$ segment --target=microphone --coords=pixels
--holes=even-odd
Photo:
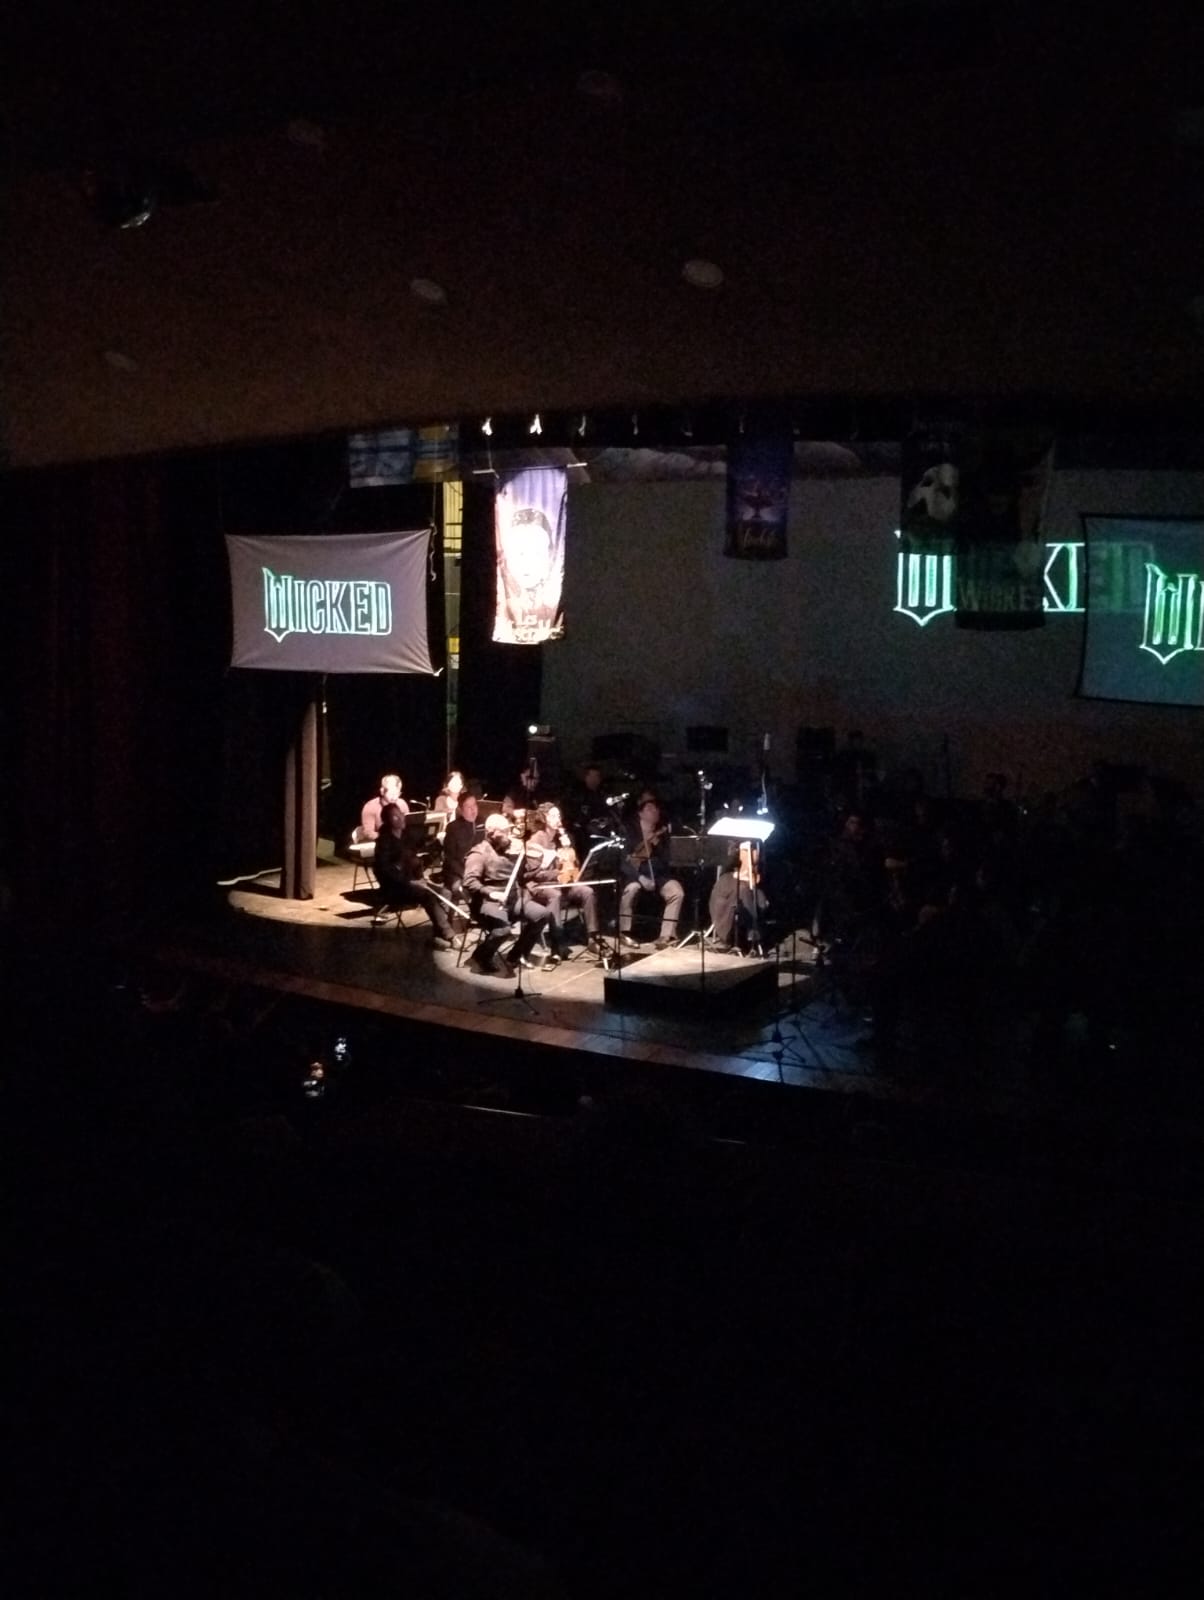
[[[765,754],[769,753],[771,749],[771,736],[767,731],[762,738],[762,749]]]

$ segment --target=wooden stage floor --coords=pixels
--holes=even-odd
[[[336,858],[320,862],[312,902],[287,901],[280,896],[278,874],[267,874],[228,890],[224,912],[211,922],[180,931],[159,952],[175,966],[430,1025],[647,1064],[668,1066],[791,1087],[914,1102],[935,1092],[912,1075],[884,1072],[868,1044],[867,1021],[833,1000],[814,971],[814,951],[802,931],[786,937],[771,958],[772,978],[763,997],[734,1004],[727,1015],[720,1001],[668,1015],[645,1014],[606,1003],[603,971],[585,954],[546,973],[537,965],[524,975],[525,1002],[514,997],[514,979],[484,977],[457,963],[456,953],[431,950],[429,923],[420,911],[407,912],[404,930],[391,922],[373,928],[371,902],[362,885],[353,893],[353,866]],[[988,1081],[978,1074],[964,1086],[979,1111],[1015,1112],[1028,1095],[1022,1071],[993,1071]],[[741,958],[705,955],[705,972],[713,989]],[[697,942],[674,959],[702,966]]]

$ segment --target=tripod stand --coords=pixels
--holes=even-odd
[[[775,1009],[773,1029],[770,1038],[779,1081],[785,1083],[785,1067],[789,1065],[808,1072],[827,1071],[821,1052],[800,1018],[805,1002],[798,980],[798,898],[796,892],[788,903],[787,910],[790,929],[790,987],[788,1000],[784,1008],[780,999],[781,981],[782,941],[778,940],[774,946],[775,980],[779,997]],[[783,1018],[791,1018],[795,1041],[789,1043],[783,1030]]]

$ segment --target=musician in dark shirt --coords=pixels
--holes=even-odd
[[[567,822],[580,860],[584,861],[592,844],[600,837],[618,831],[620,824],[617,809],[611,806],[603,787],[601,767],[591,764],[583,769],[581,785],[567,802]]]
[[[406,816],[397,804],[385,803],[381,816],[381,831],[376,841],[373,868],[380,887],[380,903],[382,907],[419,906],[425,911],[434,928],[435,948],[449,949],[453,933],[447,910],[441,900],[423,880],[423,870],[416,849],[405,837]]]
[[[732,950],[739,928],[757,932],[763,914],[767,909],[767,900],[759,885],[761,876],[754,846],[745,841],[734,851],[727,865],[718,876],[709,898],[709,910],[712,926],[709,947],[719,951]]]
[[[485,837],[484,823],[479,819],[479,801],[475,795],[462,793],[457,803],[456,814],[448,824],[443,838],[443,884],[452,899],[459,898],[467,857],[473,846]]]
[[[663,900],[663,913],[656,948],[662,949],[673,943],[684,897],[683,885],[672,875],[668,843],[668,824],[662,823],[660,806],[654,798],[645,798],[640,806],[635,820],[627,830],[621,872],[624,883],[620,904],[619,929],[623,944],[630,946],[637,944],[630,934],[634,906],[641,890],[656,894]]]
[[[571,875],[580,870],[569,834],[563,829],[560,808],[553,803],[540,807],[536,820],[536,830],[527,840],[526,881],[531,895],[549,908],[553,918],[548,932],[553,948],[544,966],[554,965],[566,956],[569,948],[564,925],[566,908],[579,907],[590,948],[600,960],[604,956],[598,944],[598,916],[594,890]]]
[[[480,972],[494,973],[495,959],[513,920],[518,919],[521,924],[518,940],[506,963],[512,967],[527,959],[544,926],[551,918],[551,910],[527,893],[521,882],[522,864],[506,853],[510,840],[510,827],[504,815],[494,814],[485,820],[485,837],[471,848],[467,857],[462,886],[474,917],[486,932],[470,963]]]

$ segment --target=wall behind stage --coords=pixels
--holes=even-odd
[[[792,493],[789,559],[765,565],[723,558],[724,483],[721,478],[701,483],[590,485],[571,488],[565,585],[566,637],[545,647],[541,719],[557,730],[566,759],[584,759],[594,734],[635,728],[660,742],[669,766],[699,764],[685,750],[685,728],[710,723],[729,727],[731,760],[756,762],[763,733],[771,733],[774,771],[791,778],[798,727],[860,728],[888,766],[916,763],[936,789],[944,789],[944,741],[955,792],[974,792],[987,770],[1002,769],[1024,786],[1059,787],[1084,771],[1093,758],[1135,760],[1182,777],[1204,792],[1204,715],[1196,711],[1075,700],[1083,627],[1082,615],[1050,615],[1044,628],[1021,634],[977,634],[957,629],[950,614],[921,627],[894,611],[898,480],[799,480]],[[1179,516],[1204,514],[1204,474],[1070,471],[1055,474],[1047,520],[1048,539],[1081,539],[1080,512]]]

